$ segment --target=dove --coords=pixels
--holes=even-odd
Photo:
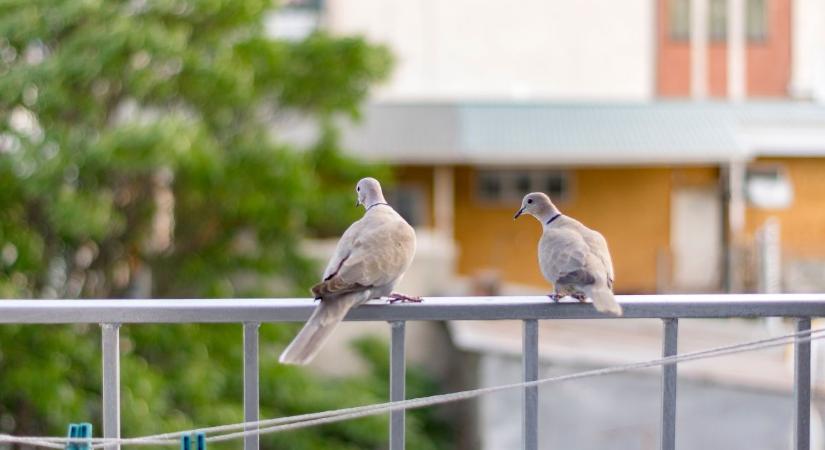
[[[538,247],[539,266],[544,277],[554,285],[554,293],[550,297],[555,300],[569,295],[583,302],[589,297],[598,311],[622,316],[622,307],[616,302],[613,292],[614,271],[606,240],[600,233],[588,228],[578,221],[561,213],[548,196],[540,192],[526,194],[523,199],[521,207],[514,215],[515,220],[523,214],[531,214],[543,224],[543,231]]]
[[[285,364],[307,364],[312,360],[350,309],[375,298],[388,297],[391,303],[397,301],[422,301],[417,297],[411,297],[393,292],[393,288],[411,264],[415,253],[416,239],[414,230],[385,200],[379,182],[373,178],[363,178],[356,185],[357,200],[356,205],[366,208],[363,217],[355,222],[343,233],[319,283],[312,287],[311,291],[319,303],[302,329],[280,356],[279,361]]]

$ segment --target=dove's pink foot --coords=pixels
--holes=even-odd
[[[550,293],[552,294],[548,294],[548,296],[554,303],[558,303],[560,299],[564,297],[564,295],[557,293]]]
[[[587,299],[587,297],[585,294],[581,293],[575,293],[570,296],[582,303],[585,303]]]
[[[416,297],[408,296],[404,294],[392,292],[388,297],[391,304],[398,302],[407,303],[409,302],[414,303],[418,303],[422,302],[422,297]]]

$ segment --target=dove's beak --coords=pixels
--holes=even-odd
[[[514,220],[518,218],[524,211],[524,207],[523,207],[517,211],[514,215]]]

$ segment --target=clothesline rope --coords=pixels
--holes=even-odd
[[[66,443],[91,443],[94,450],[117,444],[124,446],[167,445],[179,445],[180,436],[198,432],[207,433],[207,442],[219,442],[237,439],[251,435],[262,435],[360,418],[400,410],[412,409],[470,399],[493,393],[560,382],[601,376],[683,362],[687,362],[776,347],[796,343],[804,343],[825,338],[825,328],[821,328],[736,344],[679,354],[667,357],[540,379],[535,381],[515,383],[405,400],[325,411],[286,417],[239,423],[130,438],[101,438],[83,439],[60,437],[16,436],[0,434],[0,444],[24,444],[37,447],[63,449]]]

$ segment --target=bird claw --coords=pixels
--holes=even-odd
[[[408,296],[404,294],[398,293],[391,293],[388,297],[388,303],[393,304],[397,302],[408,303],[420,303],[423,301],[421,297],[414,296]]]
[[[561,299],[566,297],[570,297],[582,303],[586,303],[587,299],[586,295],[582,293],[574,293],[568,294],[552,293],[547,296],[555,303],[559,303]]]
[[[587,299],[587,297],[585,294],[581,293],[574,293],[576,294],[572,294],[571,297],[577,300],[582,303],[586,303]]]

